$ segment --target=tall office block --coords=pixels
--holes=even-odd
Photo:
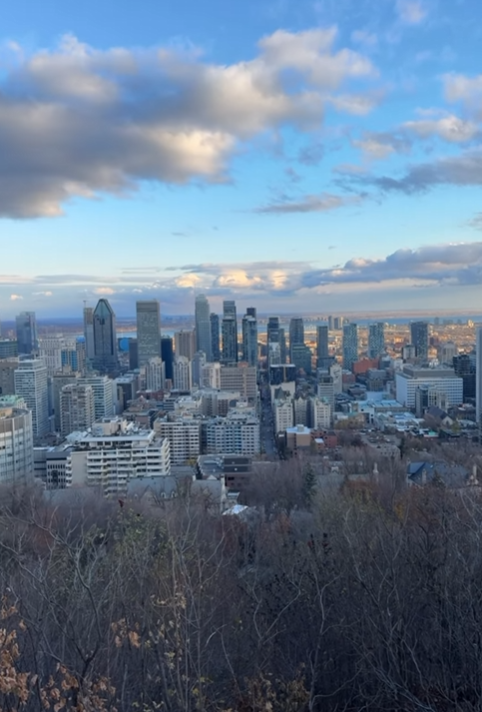
[[[19,314],[16,318],[16,329],[18,353],[22,355],[30,355],[38,351],[38,338],[35,312],[26,311]]]
[[[34,455],[33,444],[32,412],[27,409],[23,399],[12,396],[0,397],[0,484],[5,485],[20,484],[25,485],[33,480],[34,470],[33,459]]]
[[[136,302],[137,339],[138,361],[138,367],[140,368],[146,365],[151,358],[160,357],[160,340],[161,336],[160,319],[160,305],[158,300],[141,300]]]
[[[286,337],[285,328],[280,326],[279,331],[279,339],[280,361],[281,364],[285,364],[287,361],[287,352]]]
[[[379,358],[385,351],[385,326],[383,322],[380,322],[369,325],[368,342],[368,357],[371,359]]]
[[[482,327],[478,327],[476,335],[476,420],[479,425],[482,415]]]
[[[210,316],[211,338],[211,360],[214,362],[220,362],[220,324],[219,317],[216,313],[211,313]]]
[[[221,329],[222,333],[222,346],[221,361],[225,364],[232,364],[238,362],[238,342],[236,306],[234,301],[226,299],[223,303],[223,316]]]
[[[94,323],[94,367],[102,372],[108,372],[116,369],[118,362],[116,327],[116,323],[115,314],[107,299],[100,299],[93,313]]]
[[[328,325],[318,325],[317,330],[316,351],[317,361],[321,361],[329,358],[329,330]]]
[[[281,363],[280,338],[280,330],[279,317],[269,317],[267,325],[267,352],[268,366],[269,366]]]
[[[155,357],[146,364],[146,388],[150,391],[158,391],[164,388],[165,376],[165,365],[160,357]]]
[[[20,361],[14,374],[15,388],[15,393],[23,399],[28,409],[32,411],[32,425],[34,438],[41,438],[49,433],[49,410],[48,387],[47,368],[43,361],[39,359],[32,359],[30,360]]]
[[[290,319],[289,330],[290,357],[290,362],[294,362],[292,356],[292,347],[295,345],[300,345],[304,344],[304,323],[302,317],[295,317]]]
[[[246,315],[242,318],[242,360],[246,362],[251,366],[257,366],[258,360],[258,336],[257,321],[256,317],[253,313],[249,314],[247,309]],[[252,308],[252,312],[256,313],[256,309]]]
[[[174,335],[175,352],[176,356],[184,356],[190,360],[191,360],[196,352],[196,335],[195,331],[180,330],[180,332],[176,332]]]
[[[94,392],[92,385],[82,384],[78,382],[63,386],[60,395],[60,427],[61,433],[64,437],[73,432],[78,431],[85,431],[92,427],[95,420]]]
[[[196,340],[196,351],[203,351],[206,355],[208,361],[212,361],[211,336],[210,305],[206,296],[201,294],[196,297],[195,304],[195,318]]]
[[[161,337],[161,356],[162,360],[165,365],[165,378],[172,381],[173,377],[173,362],[174,358],[173,341],[172,337]]]
[[[117,396],[116,395],[116,382],[104,375],[102,376],[88,376],[78,379],[75,383],[81,385],[88,385],[92,387],[94,398],[94,402],[95,420],[112,417],[115,413]]]
[[[343,344],[342,348],[343,352],[343,368],[351,370],[354,362],[358,360],[358,329],[357,324],[353,323],[343,325]]]
[[[417,322],[410,323],[411,343],[416,347],[416,357],[425,360],[428,358],[428,330],[429,326],[427,322],[421,321]]]
[[[174,360],[173,369],[173,382],[174,388],[183,391],[190,391],[192,386],[191,371],[191,365],[189,359],[183,356],[176,356]]]
[[[94,337],[94,312],[93,308],[89,307],[84,307],[83,313],[84,331],[86,358],[89,361],[93,361],[95,356]]]

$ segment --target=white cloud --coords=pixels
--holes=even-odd
[[[320,128],[325,104],[330,97],[338,110],[354,113],[367,113],[375,101],[358,94],[337,94],[345,81],[376,77],[376,69],[368,58],[347,48],[336,49],[336,29],[314,29],[296,33],[281,30],[260,40],[256,58],[227,66],[205,63],[197,55],[169,47],[150,51],[119,49],[100,51],[79,42],[73,35],[66,36],[57,50],[18,59],[0,78],[0,216],[19,217],[54,216],[62,213],[62,204],[75,195],[90,199],[103,192],[121,195],[134,189],[142,179],[180,184],[193,180],[216,182],[227,180],[230,159],[240,142],[290,123],[303,132]]]
[[[459,143],[468,141],[474,138],[480,131],[479,126],[474,122],[464,120],[454,115],[448,115],[441,118],[429,120],[430,119],[407,122],[401,127],[409,131],[413,132],[422,138],[428,138],[435,135],[451,143]]]
[[[427,11],[421,2],[414,0],[397,0],[396,5],[397,12],[400,20],[404,23],[412,25],[416,25],[421,23],[427,15]]]
[[[23,296],[14,293],[10,295],[10,301],[15,301],[24,299],[23,298]]]

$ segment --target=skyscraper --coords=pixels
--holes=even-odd
[[[250,311],[255,313],[248,314],[249,308],[242,320],[242,360],[246,362],[251,366],[257,366],[258,358],[258,334],[256,314],[256,310],[252,307]]]
[[[60,395],[60,427],[62,436],[66,436],[75,431],[86,431],[93,425],[95,418],[94,392],[92,386],[78,382],[63,386]]]
[[[15,371],[14,375],[15,385],[15,394],[23,398],[27,407],[32,411],[32,425],[34,438],[40,438],[46,435],[49,431],[49,412],[47,368],[43,360],[37,359],[20,361],[18,367]]]
[[[220,361],[220,328],[219,317],[216,313],[211,313],[210,316],[211,338],[211,359],[214,363]]]
[[[290,362],[294,363],[293,355],[293,351],[292,347],[295,345],[304,345],[304,323],[302,317],[295,317],[290,319],[289,330],[290,356]]]
[[[481,422],[482,412],[482,327],[478,327],[476,334],[476,421],[478,425]]]
[[[136,302],[137,336],[138,362],[138,367],[140,368],[146,365],[151,358],[160,357],[160,338],[161,334],[160,327],[160,305],[158,300],[142,300]]]
[[[184,356],[191,360],[196,352],[196,336],[194,331],[181,330],[181,331],[175,333],[174,336],[175,352],[176,356]]]
[[[226,365],[238,362],[238,342],[236,304],[231,300],[227,300],[223,302],[222,337],[222,348],[221,361]]]
[[[35,312],[26,311],[19,314],[16,318],[16,329],[18,349],[18,353],[21,355],[30,355],[38,351],[38,340],[36,318]]]
[[[358,329],[357,324],[353,323],[343,325],[343,368],[351,370],[354,362],[358,360]]]
[[[280,336],[280,332],[279,317],[269,317],[267,327],[267,357],[269,366],[282,363],[281,359]]]
[[[330,362],[329,349],[329,326],[325,324],[323,325],[318,325],[316,335],[317,335],[316,342],[316,364],[318,368],[327,368]]]
[[[105,372],[115,370],[118,362],[115,314],[107,299],[100,299],[93,313],[94,323],[94,367],[101,372]]]
[[[86,359],[92,362],[95,356],[94,337],[94,312],[93,308],[89,307],[84,307],[83,313],[84,327],[84,332],[86,355]]]
[[[210,309],[209,302],[205,295],[201,295],[196,296],[195,305],[195,318],[196,340],[196,351],[203,351],[206,355],[207,360],[211,361],[212,357],[211,340],[211,332]]]
[[[165,378],[172,381],[173,377],[173,362],[174,358],[173,349],[173,341],[171,337],[161,337],[161,354],[162,360],[165,365]]]
[[[371,359],[379,358],[385,352],[385,326],[383,322],[380,322],[369,325],[368,342],[368,357]]]
[[[411,343],[416,347],[416,354],[419,359],[426,360],[428,357],[428,322],[419,321],[410,323]]]

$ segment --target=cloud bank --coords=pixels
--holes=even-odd
[[[297,33],[280,30],[260,40],[255,58],[226,66],[203,62],[198,53],[166,48],[147,50],[110,49],[102,52],[79,42],[74,36],[65,36],[56,51],[43,51],[26,58],[17,46],[11,48],[12,55],[0,83],[0,216],[18,218],[60,215],[64,203],[74,197],[93,198],[103,193],[120,195],[134,191],[142,180],[179,184],[195,180],[215,183],[229,179],[229,161],[239,144],[265,131],[274,131],[287,124],[305,132],[320,128],[326,102],[343,112],[366,113],[377,101],[338,90],[346,83],[377,76],[370,59],[348,48],[336,49],[336,29],[315,29]]]

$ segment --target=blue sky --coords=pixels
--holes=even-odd
[[[195,294],[205,292],[217,311],[226,297],[271,313],[440,309],[478,310],[482,272],[482,62],[481,58],[482,6],[479,0],[381,0],[255,1],[132,0],[17,2],[3,9],[0,42],[0,319],[31,308],[42,317],[80,314],[83,300],[93,305],[99,296],[107,296],[120,316],[134,315],[136,299],[158,297],[166,314],[192,313]]]

